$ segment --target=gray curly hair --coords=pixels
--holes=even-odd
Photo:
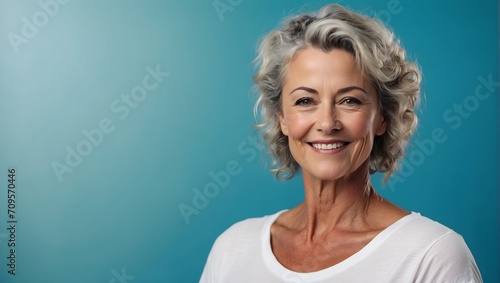
[[[398,160],[404,156],[404,148],[416,128],[417,118],[414,110],[418,103],[420,94],[421,73],[417,65],[405,59],[405,51],[393,35],[380,21],[351,11],[337,4],[324,6],[317,14],[304,14],[288,18],[279,29],[270,32],[263,39],[259,48],[259,53],[255,61],[258,69],[254,79],[259,92],[259,96],[254,111],[260,122],[256,126],[260,129],[273,157],[273,164],[271,170],[279,178],[290,179],[297,173],[300,167],[291,154],[288,143],[288,137],[281,132],[279,117],[281,110],[281,94],[287,65],[296,53],[309,47],[318,48],[326,52],[336,49],[345,50],[354,56],[359,69],[365,77],[371,81],[376,88],[382,114],[387,124],[387,130],[383,135],[375,137],[373,148],[369,158],[370,175],[376,172],[385,172],[384,182],[388,180],[390,176],[398,167]]]

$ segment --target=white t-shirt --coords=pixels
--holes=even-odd
[[[245,220],[235,224],[218,237],[213,246],[199,282],[206,283],[242,283],[247,282],[256,283],[279,282],[359,282],[382,283],[395,282],[399,283],[410,282],[483,282],[474,259],[463,239],[460,235],[448,228],[419,214],[414,212],[402,218],[382,231],[362,249],[343,261],[328,268],[316,272],[302,273],[291,271],[280,264],[272,252],[270,238],[270,228],[278,216],[285,211],[281,211],[273,215]],[[316,258],[306,259],[314,266]]]

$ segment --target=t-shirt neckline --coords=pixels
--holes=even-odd
[[[279,216],[288,210],[283,210],[268,216],[262,231],[262,253],[264,262],[267,268],[274,274],[284,281],[287,279],[300,278],[306,278],[311,281],[325,279],[345,270],[361,261],[378,248],[381,244],[385,242],[392,233],[409,222],[421,216],[418,212],[412,212],[398,220],[383,230],[372,239],[367,245],[357,252],[341,262],[330,267],[318,271],[303,273],[290,270],[283,266],[276,258],[271,248],[271,237],[270,230],[272,225]]]

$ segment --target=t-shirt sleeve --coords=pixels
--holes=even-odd
[[[462,236],[452,231],[450,231],[433,243],[424,257],[419,268],[416,282],[420,282],[424,283],[429,282],[483,282],[481,276],[480,272],[473,257]]]
[[[243,275],[239,272],[241,268],[248,269],[244,264],[252,265],[252,263],[248,263],[248,259],[255,259],[258,255],[260,240],[260,235],[262,228],[264,218],[252,218],[234,224],[216,238],[208,257],[199,282],[206,283],[235,282],[242,282],[236,278]]]
[[[217,261],[216,256],[217,258],[218,248],[219,244],[218,243],[219,239],[217,239],[212,247],[203,270],[199,283],[216,283],[217,281],[216,274],[217,276]]]
[[[241,246],[241,239],[251,233],[246,233],[249,220],[243,221],[234,224],[220,235],[218,236],[213,245],[210,252],[200,279],[200,283],[219,283],[225,275],[225,272],[230,268],[231,264],[235,259],[235,254]]]

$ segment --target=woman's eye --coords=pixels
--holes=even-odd
[[[298,100],[297,100],[295,104],[295,105],[304,106],[312,104],[312,100],[308,98],[302,98]]]
[[[361,104],[361,101],[355,98],[349,97],[347,98],[346,98],[341,102],[342,104],[351,105],[357,105]]]

